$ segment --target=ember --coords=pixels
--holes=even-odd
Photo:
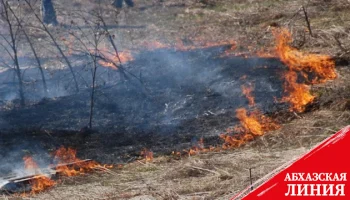
[[[243,85],[241,86],[242,92],[248,100],[249,102],[249,106],[254,106],[255,104],[254,96],[251,94],[253,90],[253,86],[250,84],[246,85]]]
[[[122,64],[133,60],[134,59],[130,51],[123,51],[118,53],[118,56],[112,53],[105,49],[103,49],[99,51],[102,55],[104,59],[105,60],[99,60],[98,63],[103,66],[105,67],[109,67],[113,69],[117,69],[118,64]]]
[[[143,149],[140,154],[142,155],[140,156],[144,156],[143,157],[146,162],[150,162],[153,161],[153,152],[149,150],[145,149]]]

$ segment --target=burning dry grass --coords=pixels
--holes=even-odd
[[[125,63],[133,60],[134,59],[130,51],[126,51],[118,52],[118,55],[117,55],[106,49],[100,49],[100,51],[99,51],[102,56],[103,60],[98,60],[98,62],[101,66],[113,68],[111,69],[118,69],[118,66]]]
[[[236,117],[240,120],[240,125],[233,128],[227,130],[225,134],[221,134],[220,137],[224,140],[223,149],[237,148],[246,143],[253,140],[256,137],[264,135],[268,131],[276,130],[281,127],[277,124],[270,118],[260,113],[260,111],[256,110],[249,115],[247,114],[247,110],[243,108],[236,109]],[[233,133],[237,133],[233,135]]]
[[[34,195],[38,193],[43,191],[44,190],[48,189],[56,185],[56,182],[49,178],[50,177],[42,176],[37,176],[29,183],[31,184],[31,188],[30,195]],[[24,197],[28,194],[25,193],[21,195]]]
[[[48,168],[39,168],[39,166],[34,160],[31,156],[27,155],[23,157],[25,173],[33,175],[33,176],[29,178],[30,191],[28,193],[26,188],[25,190],[26,192],[19,194],[15,194],[15,196],[19,195],[22,197],[33,196],[50,188],[56,185],[60,181],[54,180],[59,176],[64,176],[69,177],[76,176],[96,171],[96,170],[109,171],[106,167],[110,168],[114,167],[111,165],[103,166],[96,162],[91,160],[82,160],[76,157],[76,150],[69,148],[62,147],[52,153],[55,164],[48,166]],[[49,171],[53,173],[56,177],[52,178],[52,174],[48,174],[43,171]]]
[[[278,56],[284,64],[285,63],[288,67],[288,71],[284,73],[284,88],[286,95],[282,98],[282,102],[287,102],[291,104],[291,109],[289,110],[300,112],[304,111],[306,105],[312,102],[316,98],[310,92],[309,86],[299,80],[299,74],[308,82],[312,84],[316,84],[323,83],[328,80],[332,80],[337,77],[335,69],[335,63],[330,56],[326,55],[312,54],[300,51],[290,46],[292,39],[291,33],[285,29],[279,29],[273,31],[274,35],[276,39],[276,45],[275,49]]]
[[[250,182],[249,177],[249,168],[252,168],[253,176],[254,181],[286,162],[291,160],[304,153],[309,149],[334,132],[331,129],[337,130],[348,122],[343,117],[335,128],[332,124],[343,113],[339,111],[317,111],[314,113],[303,114],[303,119],[295,119],[292,124],[288,124],[279,130],[270,133],[258,138],[244,147],[238,149],[222,152],[214,152],[200,153],[194,156],[184,157],[178,160],[168,156],[154,158],[152,162],[135,162],[124,165],[122,170],[114,169],[113,175],[101,174],[97,173],[92,176],[84,177],[83,180],[78,177],[73,180],[62,180],[67,184],[59,185],[47,192],[39,194],[36,198],[41,199],[62,198],[69,199],[73,198],[78,199],[82,199],[86,197],[88,192],[90,198],[123,199],[130,199],[138,197],[147,197],[151,199],[191,199],[195,198],[204,199],[227,199],[235,193],[248,186]],[[327,122],[327,126],[321,128],[319,124]],[[294,124],[298,124],[298,129]]]

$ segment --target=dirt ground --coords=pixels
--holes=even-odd
[[[151,163],[140,160],[125,164],[122,168],[114,168],[108,173],[95,173],[84,176],[69,178],[63,178],[60,183],[50,189],[30,198],[37,199],[130,199],[134,200],[161,199],[228,199],[241,190],[249,186],[249,171],[251,167],[253,181],[257,180],[283,164],[303,154],[323,140],[350,123],[350,39],[350,2],[345,0],[315,0],[307,1],[295,0],[291,1],[281,0],[253,0],[249,1],[231,0],[211,0],[153,1],[135,0],[136,8],[124,8],[116,13],[116,19],[120,26],[145,26],[145,28],[115,29],[116,35],[120,35],[119,42],[123,48],[130,48],[141,44],[146,41],[176,42],[179,38],[185,41],[198,38],[212,41],[235,40],[240,51],[268,49],[273,48],[273,39],[270,31],[271,27],[287,27],[292,31],[294,40],[293,44],[301,50],[332,55],[336,59],[338,78],[333,81],[313,86],[311,91],[318,96],[314,107],[304,113],[289,113],[279,116],[275,116],[276,120],[282,122],[282,128],[276,131],[272,131],[238,149],[218,152],[201,153],[193,156],[178,159],[170,155],[159,155]],[[313,37],[309,35],[303,13],[300,9],[302,5],[306,6],[310,20]],[[2,196],[0,199],[19,199],[16,197]],[[64,5],[65,0],[57,4],[59,10]],[[59,18],[62,22],[65,18]]]

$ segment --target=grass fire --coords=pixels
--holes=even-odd
[[[30,1],[0,0],[0,199],[22,198],[47,199],[160,199],[230,199],[241,191],[247,191],[293,159],[303,154],[350,122],[350,50],[349,3],[345,0],[323,1],[228,1],[220,0],[150,1],[140,0],[110,1],[52,0]]]
[[[29,195],[32,196],[51,188],[60,182],[59,177],[68,177],[81,175],[94,172],[92,171],[109,171],[110,168],[113,168],[113,165],[102,165],[92,160],[82,160],[76,157],[76,150],[69,148],[61,147],[52,153],[52,158],[54,163],[49,165],[45,167],[41,167],[34,161],[33,157],[27,155],[23,157],[24,165],[24,173],[26,173],[26,176],[22,178],[10,177],[6,179],[7,183],[3,187],[9,192],[15,192],[18,190],[23,190],[20,194],[20,196],[25,197]]]

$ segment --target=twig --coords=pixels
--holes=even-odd
[[[312,32],[309,19],[308,16],[306,8],[303,6],[302,5],[302,9],[305,17],[305,21],[306,21],[309,32],[311,37],[314,37],[312,33]]]
[[[200,170],[209,172],[214,174],[220,176],[221,174],[215,171],[207,169],[194,166],[187,166],[191,168]]]
[[[345,113],[346,112],[342,112],[342,114],[337,118],[337,122],[338,121],[342,118]]]
[[[48,28],[35,11],[31,4],[29,0],[25,0],[26,3],[29,7],[36,18],[42,26],[44,30],[50,38],[54,44],[54,45],[61,55],[65,61],[68,66],[71,73],[73,77],[76,92],[79,92],[79,88],[77,80],[74,72],[73,67],[65,54],[62,49],[59,45],[55,38],[49,30]]]
[[[147,164],[142,162],[139,160],[135,160],[138,162],[143,165],[145,165]]]
[[[295,112],[292,113],[298,118],[301,119],[303,118]]]
[[[206,194],[210,194],[212,192],[197,192],[195,193],[187,194],[184,196],[197,196]]]
[[[228,172],[222,169],[215,167],[214,167],[216,170],[224,172],[224,173],[229,176],[232,175]]]
[[[96,166],[95,169],[103,170],[104,172],[117,176],[118,174],[107,168],[102,166]]]
[[[133,157],[132,157],[125,162],[126,164],[129,163],[133,162],[136,158],[134,155]]]

